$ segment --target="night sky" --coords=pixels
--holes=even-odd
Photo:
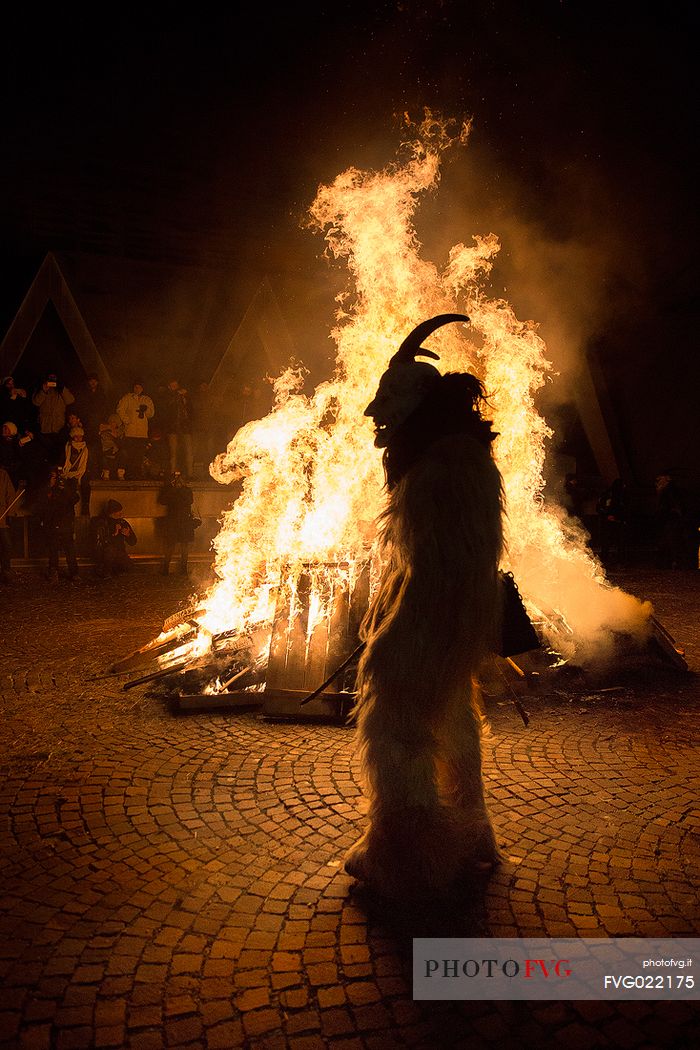
[[[4,331],[47,250],[68,250],[228,268],[233,276],[267,272],[283,291],[290,271],[315,275],[323,245],[299,225],[318,187],[350,165],[384,167],[400,140],[398,116],[405,112],[418,119],[426,105],[451,117],[474,119],[468,176],[456,168],[445,175],[443,210],[453,199],[472,204],[474,228],[456,228],[454,241],[492,226],[504,242],[503,278],[520,316],[533,316],[554,333],[566,312],[576,341],[605,360],[611,391],[628,443],[635,440],[629,412],[673,414],[668,454],[697,458],[697,308],[696,17],[689,4],[657,5],[646,14],[638,4],[433,0],[367,4],[337,2],[290,6],[278,14],[265,5],[177,14],[122,8],[15,13],[5,17],[3,219],[6,276],[0,301]],[[626,379],[633,370],[636,384],[630,396]],[[527,259],[526,240],[538,258]]]

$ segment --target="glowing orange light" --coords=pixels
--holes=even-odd
[[[351,585],[369,557],[377,575],[374,522],[382,506],[383,477],[370,423],[362,414],[401,339],[419,322],[440,312],[468,313],[471,327],[451,325],[430,337],[443,371],[474,371],[485,383],[498,436],[494,451],[504,479],[507,501],[507,568],[513,570],[531,614],[542,622],[551,645],[565,657],[600,657],[613,629],[632,634],[644,631],[651,609],[610,584],[579,531],[564,513],[543,500],[543,467],[550,430],[535,408],[535,396],[551,369],[536,323],[519,321],[508,302],[488,296],[487,279],[500,246],[493,232],[453,246],[444,272],[422,257],[413,221],[420,198],[438,185],[442,152],[456,141],[436,119],[429,115],[412,142],[402,146],[401,160],[378,172],[347,169],[330,185],[320,187],[310,210],[312,224],[325,235],[327,252],[347,265],[350,287],[339,303],[333,337],[338,347],[334,374],[308,397],[301,392],[305,370],[294,363],[274,382],[274,405],[268,416],[245,425],[209,468],[219,481],[241,481],[241,493],[225,516],[214,544],[217,581],[201,601],[202,646],[216,632],[257,630],[263,652],[281,587],[294,616],[299,576],[312,565],[308,632],[329,613],[337,584]],[[463,127],[456,137],[465,143],[469,128]]]

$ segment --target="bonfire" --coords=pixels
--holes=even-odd
[[[454,244],[440,265],[424,258],[415,222],[422,200],[438,191],[445,151],[465,148],[470,126],[455,129],[428,114],[390,164],[378,172],[350,168],[318,191],[309,211],[309,225],[324,238],[327,257],[347,270],[347,287],[338,301],[333,337],[337,350],[333,374],[310,394],[304,392],[307,369],[294,360],[273,382],[274,402],[269,414],[242,427],[209,467],[212,477],[222,484],[237,483],[237,494],[213,543],[215,583],[184,613],[167,622],[160,637],[115,667],[125,671],[157,658],[158,667],[135,681],[197,671],[197,694],[255,699],[262,691],[301,698],[349,658],[357,641],[357,628],[379,570],[374,527],[383,502],[382,467],[364,411],[393,352],[416,324],[442,312],[468,314],[471,324],[446,326],[430,339],[443,371],[472,371],[484,382],[496,432],[495,457],[504,480],[507,510],[505,571],[512,572],[546,651],[560,663],[603,666],[624,643],[639,650],[660,630],[650,605],[612,585],[588,545],[586,532],[551,498],[545,499],[544,462],[552,432],[535,404],[544,382],[557,381],[535,321],[521,321],[507,301],[489,294],[489,277],[501,244],[495,232],[477,232]],[[344,693],[342,678],[333,687]],[[668,638],[670,652],[680,653]]]

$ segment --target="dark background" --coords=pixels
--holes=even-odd
[[[697,242],[695,114],[697,21],[690,4],[659,5],[485,2],[405,1],[375,4],[319,3],[274,10],[264,4],[223,11],[194,8],[189,15],[122,7],[18,12],[5,16],[3,213],[5,276],[0,293],[0,322],[6,331],[47,249],[224,271],[243,312],[261,277],[270,276],[300,354],[318,378],[328,369],[333,350],[327,335],[343,276],[321,259],[323,240],[302,226],[317,187],[349,167],[384,167],[395,155],[403,112],[419,120],[426,105],[453,118],[474,117],[470,148],[446,163],[438,196],[418,215],[418,235],[435,261],[450,243],[494,230],[504,243],[493,286],[506,292],[520,317],[538,320],[561,378],[544,399],[549,418],[559,427],[557,441],[586,457],[571,394],[583,356],[599,366],[611,425],[635,483],[650,486],[655,471],[668,466],[691,488],[698,480]]]

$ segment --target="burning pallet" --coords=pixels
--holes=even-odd
[[[309,623],[312,586],[312,574],[307,570],[300,579],[296,596],[301,609],[290,622],[288,602],[279,601],[273,625],[262,712],[269,718],[292,718],[308,720],[333,718],[344,721],[354,701],[354,677],[349,657],[356,651],[360,624],[369,603],[369,565],[365,564],[351,589],[337,573],[329,614],[310,627]],[[345,675],[334,675],[335,671],[345,663]],[[330,570],[344,568],[340,566],[325,566]]]
[[[198,620],[204,611],[193,606],[169,618],[158,638],[113,664],[109,674],[145,672],[125,683],[124,690],[159,681],[172,693],[181,710],[219,710],[261,708],[268,719],[345,720],[355,698],[353,669],[348,657],[356,649],[360,623],[369,601],[369,564],[365,563],[350,586],[347,564],[323,565],[326,578],[334,580],[327,613],[313,620],[314,565],[305,566],[296,584],[293,609],[286,590],[280,586],[271,632],[244,633],[233,630],[210,636],[201,656],[192,653],[202,628]],[[342,677],[333,673],[342,664],[348,672]]]
[[[358,645],[359,627],[369,602],[369,564],[365,564],[351,583],[347,564],[329,564],[321,566],[306,565],[298,579],[292,602],[288,590],[280,586],[271,630],[249,633],[232,630],[207,637],[205,645],[195,645],[204,629],[199,620],[204,611],[194,605],[166,620],[161,636],[112,665],[111,674],[146,672],[124,684],[124,689],[161,680],[181,710],[224,710],[261,709],[266,719],[345,722],[355,700],[354,683],[356,666],[362,646]],[[586,678],[586,670],[568,665],[545,643],[539,653],[509,654],[504,661],[494,656],[501,687],[510,694],[526,726],[529,720],[512,687],[519,681],[530,689],[544,687],[548,680],[578,672]],[[688,671],[684,651],[656,618],[652,616],[646,645],[634,647],[630,638],[620,635],[620,660],[616,666],[630,668],[654,664],[676,671]],[[553,610],[532,621],[541,640],[569,628]],[[325,580],[334,580],[323,615],[314,616],[313,610],[317,594],[319,567]]]

